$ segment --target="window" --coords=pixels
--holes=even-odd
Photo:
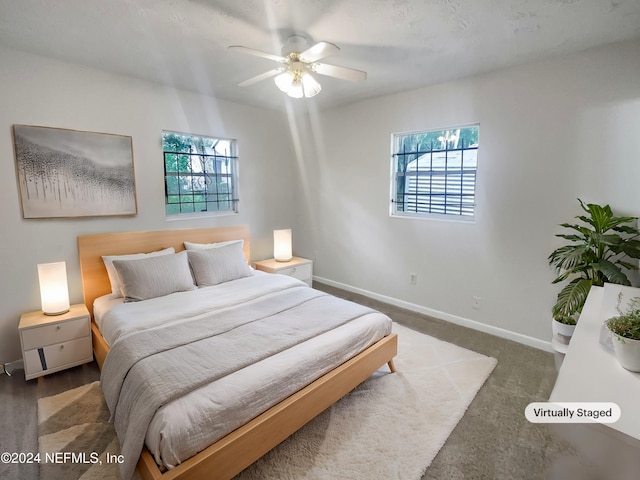
[[[474,216],[479,126],[475,125],[443,130],[435,130],[393,135],[392,175],[391,184],[391,215],[417,218],[451,216],[461,219],[472,220]]]
[[[183,214],[222,213],[238,213],[236,140],[232,140],[170,132],[163,132],[163,148],[164,158],[166,215],[170,216]]]

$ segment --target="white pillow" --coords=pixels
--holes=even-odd
[[[241,239],[239,240],[235,240],[220,242],[203,244],[187,242],[185,240],[184,245],[186,250],[206,250],[214,248],[218,248],[233,244],[238,242],[242,247],[245,240]]]
[[[174,254],[176,250],[172,247],[170,247],[162,250],[149,253],[144,253],[109,256],[102,256],[103,261],[110,281],[112,294],[114,298],[119,298],[124,296],[119,277],[113,264],[113,260],[125,261],[140,259],[154,256]]]
[[[120,278],[125,302],[139,301],[167,295],[176,292],[192,290],[197,288],[193,282],[186,250],[176,254],[155,256],[133,260],[114,260],[113,264]]]
[[[199,287],[215,285],[225,282],[253,275],[243,252],[242,245],[239,241],[224,246],[201,250],[188,250],[189,263],[191,267],[196,283]]]

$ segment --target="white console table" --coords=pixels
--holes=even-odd
[[[640,374],[625,370],[618,362],[613,353],[600,342],[601,326],[611,310],[610,300],[612,291],[604,292],[606,287],[592,287],[589,294],[558,375],[557,381],[549,399],[550,402],[614,402],[621,408],[620,420],[611,424],[552,424],[552,432],[570,442],[594,470],[589,471],[592,477],[610,480],[638,480],[640,476]],[[603,306],[603,298],[607,298],[607,304]]]

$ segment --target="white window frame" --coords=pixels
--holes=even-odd
[[[390,191],[390,216],[398,218],[425,219],[434,219],[451,221],[474,222],[476,211],[477,177],[479,144],[479,124],[469,124],[457,126],[391,134]],[[450,146],[451,138],[443,139],[443,146],[435,146],[433,150],[420,148],[400,151],[402,138],[411,136],[444,132],[448,135],[452,132],[474,127],[478,129],[478,142],[472,146],[454,145]],[[438,178],[440,183],[425,185],[420,193],[421,178],[430,182]],[[407,175],[408,167],[413,162],[415,166],[415,175]],[[405,174],[399,170],[401,158],[405,158]],[[401,194],[398,189],[403,182],[400,177],[404,177],[405,195]],[[455,187],[450,194],[446,190],[453,184],[452,179],[456,180]],[[434,167],[434,163],[441,165]],[[412,184],[411,179],[415,179]]]
[[[238,205],[239,201],[238,160],[238,143],[236,139],[225,138],[216,136],[195,134],[165,130],[163,130],[163,162],[165,190],[165,216],[167,220],[173,220],[207,216],[235,215],[239,212]],[[183,170],[179,172],[167,171],[166,155],[173,153],[164,149],[165,134],[201,138],[223,142],[228,145],[229,151],[225,154],[220,152],[216,149],[205,152],[180,152],[192,159],[203,159],[199,163],[188,161],[189,170]],[[184,195],[188,196],[193,195],[201,195],[206,197],[206,201],[193,202],[194,205],[204,205],[206,209],[197,211],[184,211],[169,213],[170,197]],[[221,179],[230,179],[230,192],[225,195],[232,198],[222,198],[225,194],[219,192],[217,188],[213,191],[209,191],[208,186],[211,181],[217,181]],[[170,177],[177,178],[182,178],[182,182],[191,183],[192,188],[182,194],[183,189],[179,188],[177,194],[174,186],[169,187]],[[203,184],[202,188],[195,193],[192,186],[198,183]],[[208,172],[205,159],[212,160],[212,166]],[[180,209],[189,203],[180,201],[172,205],[179,205]],[[229,208],[220,209],[219,207],[226,204]],[[210,210],[211,205],[219,208]]]

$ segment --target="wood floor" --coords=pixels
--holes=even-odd
[[[441,339],[498,359],[498,365],[481,390],[462,419],[421,480],[498,479],[537,480],[547,478],[546,474],[556,459],[572,454],[567,445],[556,442],[545,425],[527,423],[523,413],[527,404],[534,401],[546,401],[555,382],[556,370],[552,354],[518,344],[510,341],[427,317],[320,284],[314,283],[314,287],[381,310],[399,323]],[[0,452],[37,452],[37,399],[58,393],[99,379],[98,367],[93,363],[25,382],[23,369],[18,365],[9,368],[13,376],[0,375],[0,401],[4,408],[0,421]],[[0,464],[0,479],[31,480],[38,479],[38,465],[12,465]]]

